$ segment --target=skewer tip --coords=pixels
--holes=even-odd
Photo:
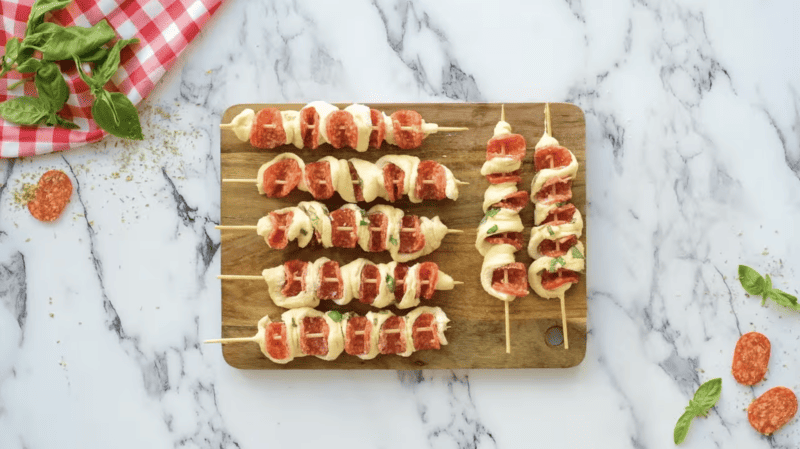
[[[461,234],[465,232],[463,230],[453,229],[448,229],[447,232],[447,234]]]
[[[501,107],[501,121],[505,121],[505,115],[504,104],[502,104]]]
[[[458,185],[469,185],[469,182],[466,182],[457,180],[456,183]]]
[[[456,285],[462,285],[465,283],[461,281],[453,281],[453,284]]]

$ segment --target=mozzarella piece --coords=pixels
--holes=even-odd
[[[406,333],[409,337],[408,340],[412,348],[412,352],[418,350],[414,345],[413,323],[423,314],[428,313],[434,315],[434,321],[437,326],[437,334],[440,345],[448,345],[444,332],[448,327],[449,319],[440,307],[431,307],[421,306],[423,307],[418,307],[407,314],[405,318],[406,324]]]
[[[538,295],[544,298],[563,298],[564,294],[572,285],[570,282],[552,290],[548,290],[543,288],[541,273],[546,270],[549,270],[554,259],[550,257],[540,257],[533,262],[530,267],[528,273],[529,284]],[[585,267],[585,249],[580,241],[575,247],[583,257],[578,259],[572,251],[567,252],[561,259],[565,262],[563,265],[559,264],[556,268],[565,268],[575,272],[583,272]]]
[[[278,155],[270,161],[262,165],[259,169],[256,180],[257,187],[259,194],[265,194],[264,187],[264,172],[272,165],[285,159],[293,159],[298,163],[301,171],[305,172],[305,164],[302,159],[293,153],[286,152]],[[297,187],[300,191],[309,191],[305,183],[304,176],[301,176],[300,181]]]
[[[415,264],[414,266],[410,267],[403,280],[403,284],[405,289],[401,300],[397,305],[397,309],[404,309],[417,306],[420,302],[420,298],[417,294],[420,285],[420,281],[418,276],[420,264]],[[395,280],[396,284],[397,289],[397,280]]]
[[[232,129],[239,140],[243,142],[249,142],[251,131],[255,116],[255,112],[251,109],[248,108],[243,110],[231,120]]]
[[[355,169],[361,182],[362,191],[365,202],[371,202],[380,197],[386,199],[388,196],[383,181],[383,174],[382,170],[372,163],[352,157],[349,161]],[[352,179],[347,198],[342,191],[339,192],[343,199],[349,202],[356,202],[352,187]]]
[[[578,170],[578,165],[576,157],[571,151],[567,150],[570,153],[571,159],[570,163],[564,167],[550,169],[550,168],[540,170],[533,178],[531,186],[531,202],[536,202],[535,196],[543,187],[548,180],[555,177],[567,179],[574,179]]]
[[[533,228],[528,246],[528,253],[533,259],[537,259],[543,256],[538,252],[538,248],[541,242],[547,239],[552,240],[558,240],[574,234],[578,239],[582,236],[583,221],[580,213],[577,209],[571,222],[561,225],[541,225]]]
[[[518,190],[516,183],[508,182],[507,183],[495,184],[490,185],[485,192],[484,197],[483,208],[484,214],[495,204],[501,201],[507,196],[517,192]]]
[[[293,217],[286,230],[287,241],[297,240],[300,247],[304,247],[308,245],[313,235],[313,229],[310,218],[303,210],[298,207],[286,207],[272,212],[281,214],[289,212],[293,212]],[[269,247],[269,237],[273,230],[273,226],[269,216],[266,216],[259,219],[256,228],[256,233],[264,238]]]
[[[353,104],[346,107],[344,110],[350,112],[358,129],[358,137],[356,151],[361,152],[367,152],[369,145],[369,138],[372,132],[371,110],[368,106],[357,104]]]
[[[375,205],[367,211],[367,215],[378,213],[384,214],[387,218],[387,225],[386,240],[382,242],[384,247],[388,248],[392,237],[399,242],[399,237],[400,227],[404,213],[401,209],[386,205]],[[369,237],[364,240],[365,241],[360,240],[359,243],[363,251],[369,251]]]
[[[494,245],[486,242],[485,239],[491,236],[508,232],[522,232],[524,228],[523,224],[518,213],[508,209],[496,209],[497,213],[493,216],[485,216],[478,228],[475,246],[482,256],[486,256],[488,249]]]
[[[513,301],[517,297],[510,294],[499,292],[492,287],[492,277],[495,270],[504,266],[515,263],[514,253],[516,250],[512,245],[506,244],[500,244],[498,245],[491,245],[485,255],[481,270],[481,284],[484,290],[491,295],[503,301]]]
[[[481,175],[485,176],[490,174],[507,173],[521,169],[522,162],[512,158],[502,157],[496,157],[492,159],[485,161],[480,170]]]
[[[329,103],[321,101],[314,101],[307,104],[303,109],[310,107],[314,107],[319,116],[318,126],[320,126],[319,134],[320,138],[320,144],[326,143],[330,142],[327,130],[328,117],[334,112],[339,110],[339,108]]]
[[[420,217],[420,230],[425,238],[425,246],[419,251],[412,253],[399,253],[399,234],[396,238],[396,244],[392,244],[391,238],[388,247],[393,259],[398,262],[406,262],[431,253],[437,249],[441,244],[442,240],[446,234],[448,229],[441,221],[438,216],[431,219],[424,217]]]
[[[285,144],[294,144],[299,140],[301,146],[302,148],[302,137],[300,131],[299,115],[298,111],[287,110],[280,112],[282,120],[282,124],[286,137]]]
[[[413,188],[416,184],[417,170],[420,160],[419,158],[413,156],[401,155],[387,155],[378,159],[375,164],[377,168],[381,171],[381,182],[383,182],[383,168],[389,164],[394,164],[404,172],[402,192],[405,195],[409,195],[409,190]],[[386,192],[384,187],[385,196],[383,198],[388,200],[388,192]]]
[[[308,317],[322,317],[328,326],[328,334],[327,339],[328,353],[323,356],[315,356],[323,360],[331,360],[335,359],[343,352],[344,348],[343,336],[340,323],[335,322],[329,315],[308,307],[305,307],[286,311],[281,316],[282,320],[287,324],[287,328],[291,325],[297,342],[295,357],[301,357],[307,355],[302,352],[300,344],[300,328],[303,318]]]
[[[551,146],[559,146],[559,142],[554,138],[545,132],[535,146],[535,150],[539,150],[539,149]]]
[[[297,207],[310,219],[313,233],[321,238],[321,243],[325,249],[333,247],[332,240],[332,225],[330,217],[330,212],[324,204],[315,201],[299,202]]]
[[[315,296],[318,270],[314,270],[312,264],[308,264],[304,278],[306,289],[294,296],[290,297],[285,296],[281,291],[286,283],[285,274],[285,270],[283,265],[263,270],[262,276],[267,284],[270,297],[277,306],[289,309],[304,307],[315,307],[319,305],[319,299]]]

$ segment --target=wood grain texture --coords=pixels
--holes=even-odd
[[[312,357],[299,358],[285,365],[274,364],[264,357],[255,343],[223,344],[223,357],[233,367],[245,369],[394,369],[399,370],[428,368],[564,368],[577,365],[584,359],[586,347],[586,289],[585,276],[567,292],[566,303],[570,348],[548,346],[544,337],[548,328],[561,326],[560,301],[542,299],[532,293],[511,303],[511,354],[505,354],[504,303],[486,294],[480,285],[479,274],[483,259],[474,247],[477,227],[483,215],[481,206],[488,183],[478,172],[485,159],[486,145],[500,116],[500,104],[372,104],[368,106],[389,113],[402,109],[417,110],[426,121],[445,126],[468,126],[470,131],[430,135],[419,149],[405,151],[390,145],[360,153],[350,149],[335,150],[326,144],[314,151],[287,146],[268,151],[252,148],[248,142],[240,142],[231,131],[221,131],[221,178],[254,178],[260,166],[282,152],[294,152],[308,163],[327,155],[343,158],[357,157],[373,162],[385,154],[409,154],[438,161],[452,170],[457,178],[471,184],[460,187],[460,199],[414,204],[405,199],[392,204],[411,214],[440,217],[449,228],[465,230],[464,234],[447,236],[438,251],[417,261],[434,261],[446,273],[465,283],[451,291],[437,291],[433,299],[423,304],[442,307],[452,322],[446,333],[449,344],[438,351],[420,351],[407,358],[387,354],[366,362],[344,353],[336,360],[328,362]],[[222,231],[222,274],[259,274],[262,269],[279,265],[290,259],[314,260],[323,255],[342,264],[363,256],[379,264],[390,261],[389,253],[366,253],[359,250],[325,249],[311,245],[300,250],[293,242],[284,251],[271,250],[254,231]],[[264,282],[223,280],[222,285],[222,338],[255,335],[257,322],[264,314],[276,318],[285,310],[273,305]],[[307,192],[294,192],[286,198],[270,199],[258,195],[255,185],[224,183],[221,187],[221,219],[223,225],[255,225],[258,219],[273,210],[313,199]],[[578,157],[580,169],[573,183],[573,201],[586,220],[585,143],[585,124],[583,112],[575,105],[550,103],[554,136]],[[523,165],[523,180],[519,190],[529,190],[534,173],[533,148],[543,132],[544,104],[540,103],[505,104],[506,119],[526,140],[528,152]],[[260,109],[269,106],[285,109],[300,109],[302,104],[252,105],[234,105],[223,114],[222,123],[227,123],[244,108]],[[526,246],[533,224],[533,205],[529,204],[521,213]],[[350,305],[334,308],[364,314],[369,307],[354,301]],[[524,249],[517,253],[517,260],[529,266],[532,261]],[[325,204],[332,210],[345,203],[336,195]],[[334,304],[324,301],[318,309],[330,310]],[[407,312],[391,307],[392,312],[403,315]],[[580,241],[586,244],[586,231]]]

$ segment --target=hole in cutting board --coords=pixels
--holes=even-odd
[[[559,346],[564,343],[563,332],[562,328],[559,326],[552,326],[546,330],[545,335],[545,341],[548,346]]]

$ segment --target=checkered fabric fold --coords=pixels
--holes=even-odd
[[[88,27],[105,18],[121,38],[138,38],[140,42],[126,47],[121,54],[121,66],[106,86],[107,90],[117,90],[125,94],[136,105],[151,92],[155,85],[221,4],[221,0],[103,0],[99,1],[75,0],[65,9],[47,15],[45,20],[66,26],[75,25]],[[65,150],[102,139],[107,134],[90,118],[92,97],[88,86],[81,80],[73,63],[64,62],[62,66],[70,89],[70,97],[60,115],[75,122],[81,129],[73,130],[43,126],[37,127],[19,126],[0,119],[0,158],[23,157]],[[23,36],[33,0],[14,1],[0,0],[0,16],[2,20],[2,46],[14,36]],[[10,72],[0,79],[0,101],[24,95],[35,95],[33,78],[9,92],[8,88],[22,78],[17,72]]]

